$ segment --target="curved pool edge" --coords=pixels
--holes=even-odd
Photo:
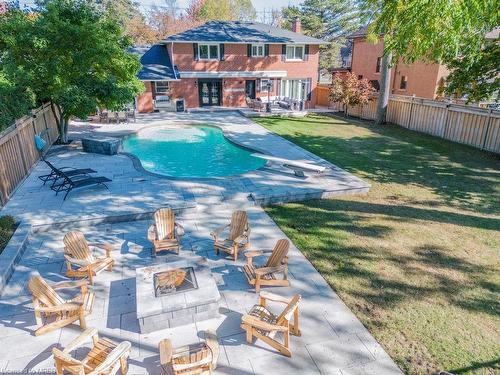
[[[137,171],[145,174],[154,177],[177,181],[219,181],[225,179],[237,178],[243,176],[247,173],[251,173],[253,171],[265,171],[267,163],[261,167],[241,173],[232,175],[211,177],[178,177],[152,172],[144,168],[140,159],[134,154],[120,150],[118,154],[124,155],[130,158],[134,167]],[[198,124],[188,123],[183,123],[182,126],[205,126],[218,128],[226,140],[231,143],[250,152],[266,155],[266,153],[249,147],[234,140],[231,137],[225,129],[219,125],[211,123]],[[122,142],[125,138],[137,135],[141,131],[158,127],[165,126],[165,124],[154,124],[132,130],[126,134],[115,135],[116,138],[120,138]]]

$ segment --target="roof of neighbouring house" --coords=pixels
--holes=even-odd
[[[368,29],[369,25],[367,25],[360,27],[358,30],[348,35],[347,38],[350,39],[359,37],[363,37],[367,36],[368,32]]]
[[[256,22],[230,21],[210,21],[198,27],[185,31],[181,33],[169,36],[162,41],[163,43],[170,42],[208,42],[231,43],[293,43],[316,44],[321,44],[328,43],[323,40],[307,36],[302,34]]]
[[[142,67],[138,75],[138,78],[143,81],[173,80],[178,78],[174,68],[172,65],[168,52],[164,45],[154,44],[156,45],[148,46],[132,47],[129,51],[140,56],[140,62]]]

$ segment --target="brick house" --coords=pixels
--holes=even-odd
[[[186,108],[205,106],[215,106],[238,107],[245,106],[245,97],[260,98],[265,101],[269,98],[289,98],[305,102],[306,108],[314,108],[316,101],[315,90],[318,78],[319,46],[324,41],[300,34],[300,20],[295,20],[292,31],[254,22],[224,21],[210,21],[200,26],[166,38],[159,43],[148,48],[136,48],[135,52],[141,54],[142,69],[138,77],[145,83],[146,91],[136,99],[139,112],[152,112],[160,102],[166,102],[167,106],[182,98]]]
[[[445,77],[450,73],[445,65],[420,61],[410,64],[406,64],[399,60],[391,69],[390,93],[398,95],[414,95],[418,97],[430,99],[436,99],[438,88],[443,85]],[[383,53],[383,43],[372,44],[366,40],[367,32],[367,25],[350,35],[349,38],[352,42],[351,63],[351,71],[356,74],[361,78],[365,78],[372,82],[373,86],[378,89],[379,85],[381,66],[381,57]]]

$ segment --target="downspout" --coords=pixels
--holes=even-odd
[[[398,67],[399,57],[395,64],[394,68],[393,79],[392,85],[391,94],[393,94],[395,93],[396,75],[398,71]]]

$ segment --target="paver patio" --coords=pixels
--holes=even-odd
[[[81,135],[89,132],[122,134],[151,123],[156,119],[173,123],[218,123],[234,141],[251,146],[280,157],[314,161],[330,168],[327,177],[298,179],[280,171],[257,171],[233,178],[214,180],[170,180],[136,170],[126,155],[108,156],[86,154],[77,149],[64,149],[53,156],[57,165],[65,160],[74,167],[88,166],[113,179],[109,192],[99,188],[72,192],[64,203],[61,196],[55,197],[48,187],[42,187],[36,176],[43,173],[45,169],[40,163],[0,214],[10,213],[30,224],[64,223],[41,228],[30,236],[29,245],[0,299],[0,371],[32,371],[53,368],[51,348],[58,345],[63,347],[81,331],[76,324],[36,338],[33,334],[35,322],[26,285],[31,274],[38,273],[52,281],[64,279],[62,239],[65,232],[73,228],[82,230],[92,242],[104,240],[115,244],[116,265],[112,273],[104,272],[96,278],[94,289],[97,297],[93,312],[87,319],[88,326],[98,328],[101,334],[117,341],[126,340],[132,342],[129,374],[163,374],[156,345],[163,338],[171,338],[175,347],[202,340],[202,330],[215,329],[222,347],[217,374],[282,374],[300,371],[305,374],[396,374],[400,372],[388,355],[338,297],[297,248],[291,245],[289,265],[291,288],[265,288],[284,295],[301,294],[300,315],[301,337],[291,337],[292,358],[284,357],[259,341],[252,345],[247,344],[240,323],[241,315],[258,302],[258,298],[242,273],[243,256],[236,262],[214,254],[209,232],[227,221],[234,209],[247,209],[252,230],[252,246],[256,249],[272,247],[279,238],[287,238],[261,208],[248,199],[248,194],[255,193],[291,197],[313,191],[325,195],[368,188],[362,181],[271,133],[250,121],[232,113],[214,114],[201,113],[194,115],[162,114],[141,118],[137,124],[97,126],[83,125],[73,129]],[[150,212],[162,205],[171,205],[181,210],[177,217],[186,230],[182,245],[181,257],[200,256],[207,258],[222,297],[220,318],[140,335],[136,317],[135,268],[163,261],[164,257],[153,260],[146,236],[149,220],[129,221],[95,224],[84,219],[110,217]]]

